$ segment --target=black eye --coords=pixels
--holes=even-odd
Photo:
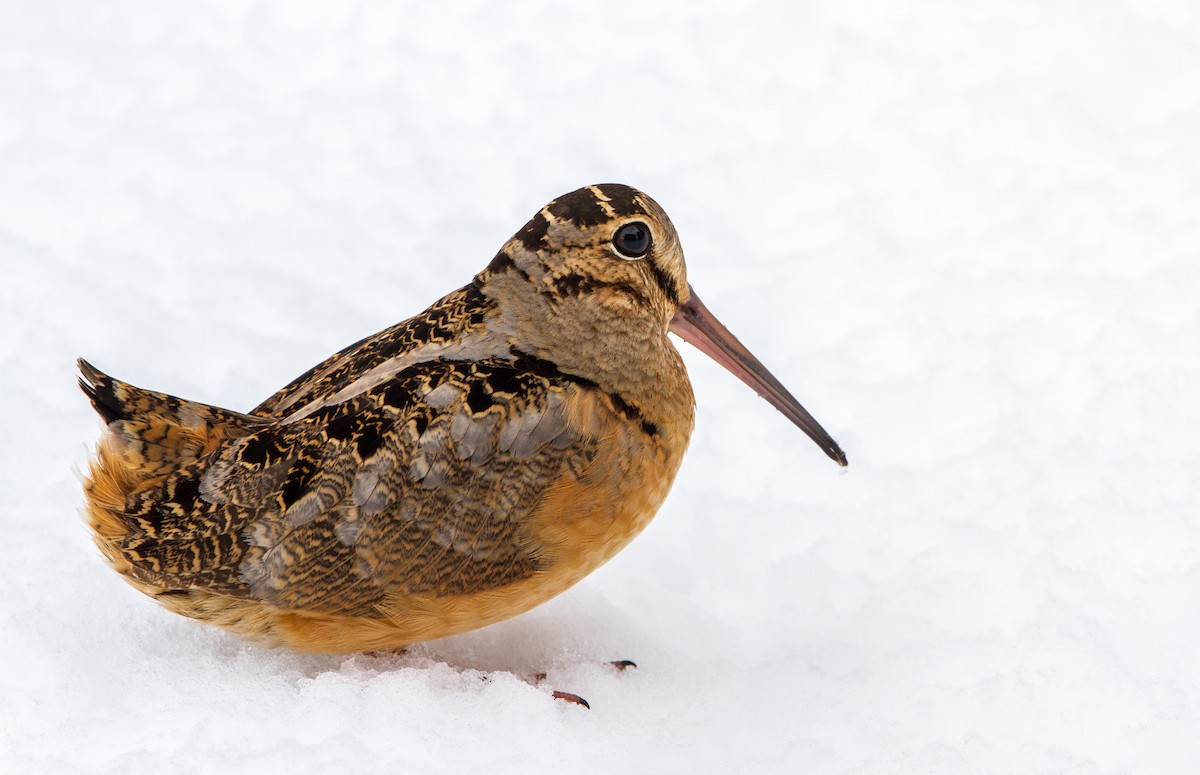
[[[651,234],[647,225],[640,222],[631,222],[623,226],[614,234],[612,242],[618,253],[624,257],[632,259],[640,258],[646,254],[651,244]]]

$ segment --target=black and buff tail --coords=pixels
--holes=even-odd
[[[161,481],[172,473],[208,455],[229,439],[247,435],[270,421],[140,388],[112,378],[80,358],[80,386],[107,426],[91,462],[85,484],[87,518],[98,546],[118,571],[128,574],[128,562],[120,549],[137,526],[125,511],[130,496]]]

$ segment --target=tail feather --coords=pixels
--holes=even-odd
[[[139,471],[142,479],[163,475],[208,454],[228,439],[242,436],[266,425],[269,421],[229,410],[136,387],[108,376],[81,358],[78,363],[81,374],[79,385],[108,427],[106,436],[115,443],[128,463]]]
[[[78,384],[97,412],[109,424],[119,421],[135,421],[152,417],[184,425],[206,424],[212,427],[221,427],[248,432],[268,424],[270,420],[133,386],[107,375],[85,360],[81,358],[76,361],[81,374]]]
[[[129,415],[125,413],[122,403],[116,395],[114,385],[115,381],[97,369],[85,360],[81,358],[76,361],[81,374],[78,380],[79,387],[89,399],[93,407],[106,423],[129,419]]]
[[[80,387],[107,426],[91,462],[85,486],[87,497],[87,517],[98,545],[116,569],[128,576],[131,569],[120,548],[137,529],[136,520],[127,512],[130,496],[162,481],[172,473],[209,455],[229,440],[254,432],[272,421],[136,387],[108,376],[80,358]]]
[[[229,410],[140,388],[110,377],[83,359],[78,359],[81,374],[79,385],[107,426],[106,440],[113,443],[140,480],[162,476],[210,453],[226,440],[247,435],[270,421]]]

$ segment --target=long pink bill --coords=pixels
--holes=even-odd
[[[821,447],[829,457],[842,466],[848,465],[846,455],[834,440],[791,394],[766,368],[707,308],[689,285],[690,299],[680,307],[671,321],[669,329],[726,368],[787,417]]]

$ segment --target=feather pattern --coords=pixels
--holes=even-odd
[[[688,285],[680,242],[666,214],[649,197],[629,187],[611,184],[580,189],[550,202],[513,236],[481,273],[416,316],[349,346],[313,367],[246,414],[133,387],[80,360],[81,387],[106,425],[85,484],[89,525],[104,556],[129,583],[175,612],[218,625],[259,643],[328,652],[389,649],[490,624],[526,611],[568,588],[614,555],[642,530],[661,505],[679,468],[694,422],[694,396],[681,359],[667,335],[673,330],[722,363],[788,416],[843,466],[846,455],[794,398],[703,306]]]
[[[644,195],[614,186],[593,187],[564,206],[553,203],[539,213],[476,279],[405,321],[336,352],[245,415],[126,385],[81,360],[82,387],[108,425],[87,483],[90,521],[104,555],[131,583],[175,611],[223,625],[261,642],[323,652],[388,647],[475,627],[518,613],[562,591],[613,554],[645,525],[665,496],[692,427],[692,397],[681,362],[665,335],[671,304],[653,276],[610,255],[607,242],[614,218],[655,218],[665,247],[678,246],[665,215]],[[667,252],[660,259],[682,276],[682,256]],[[650,313],[627,319],[631,303],[645,305]],[[618,200],[623,212],[599,204]]]

